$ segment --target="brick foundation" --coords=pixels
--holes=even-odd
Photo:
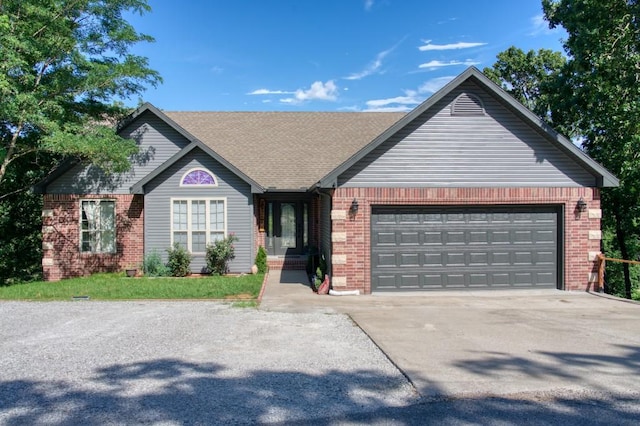
[[[334,286],[338,289],[360,290],[365,293],[371,293],[370,264],[370,221],[372,205],[488,205],[564,205],[564,218],[558,218],[563,221],[564,233],[564,277],[558,277],[565,290],[595,290],[597,278],[594,274],[598,269],[592,256],[600,251],[600,240],[598,234],[591,231],[600,231],[600,217],[597,213],[600,208],[600,195],[598,189],[590,188],[340,188],[334,191],[333,201],[332,228],[333,234],[347,237],[332,240],[332,253],[333,257],[332,272]],[[358,200],[359,210],[355,218],[336,213],[348,212],[354,198]],[[581,197],[587,202],[589,211],[578,215],[575,210],[576,203]]]
[[[45,194],[44,198],[43,217],[43,275],[45,280],[56,281],[61,279],[86,275],[97,272],[115,272],[130,267],[139,267],[144,257],[144,217],[143,210],[144,200],[142,195],[93,195]],[[80,199],[104,199],[115,200],[116,214],[116,253],[110,254],[80,253]]]

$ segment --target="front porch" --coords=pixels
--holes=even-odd
[[[270,270],[315,270],[319,262],[321,237],[320,225],[321,209],[318,194],[306,192],[269,192],[255,196],[256,215],[256,251],[260,245],[267,251],[267,263]]]

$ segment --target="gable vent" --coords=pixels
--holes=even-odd
[[[468,93],[463,93],[455,99],[452,105],[451,112],[452,115],[467,116],[478,116],[485,114],[483,103],[478,96]]]

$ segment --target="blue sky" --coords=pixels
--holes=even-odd
[[[482,68],[493,65],[498,53],[513,45],[525,50],[545,48],[561,51],[561,38],[565,35],[559,30],[551,31],[543,20],[540,0],[273,0],[184,0],[148,0],[153,12],[127,17],[136,29],[155,38],[156,43],[136,45],[134,52],[149,58],[150,66],[161,73],[164,83],[145,92],[142,98],[165,110],[258,111],[406,111],[412,109],[470,65]]]

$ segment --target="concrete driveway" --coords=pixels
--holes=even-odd
[[[297,272],[272,273],[261,307],[266,310],[293,312],[319,311],[348,314],[407,376],[423,397],[429,398],[508,395],[525,397],[553,392],[617,394],[635,394],[640,392],[640,304],[593,294],[556,291],[510,291],[500,292],[419,294],[384,296],[318,296],[302,283],[305,277]]]

